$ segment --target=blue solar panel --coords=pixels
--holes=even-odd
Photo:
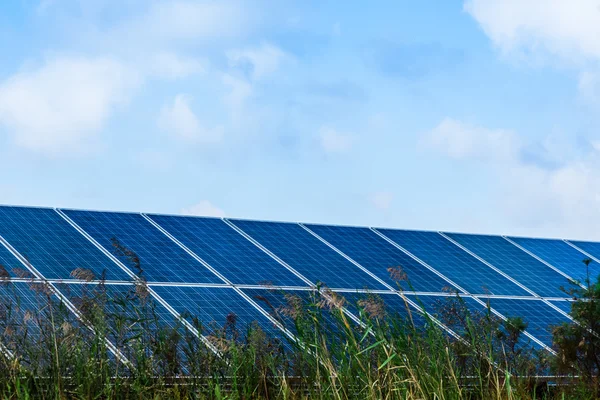
[[[466,318],[470,317],[472,321],[482,317],[488,313],[487,308],[473,298],[465,296],[407,296],[411,299],[433,317],[458,334],[462,334],[466,325]]]
[[[23,277],[25,269],[25,266],[2,245],[0,245],[0,280],[5,278],[12,277]]]
[[[454,234],[446,234],[450,237],[519,282],[543,297],[562,297],[567,296],[560,287],[569,287],[570,283],[566,278],[501,237],[484,235]]]
[[[53,295],[49,285],[38,282],[13,282],[0,283],[0,342],[10,350],[19,355],[22,363],[27,364],[34,357],[39,357],[38,350],[42,343],[47,344],[54,339],[50,337],[50,326],[58,326],[63,328],[67,326],[82,328],[76,316],[66,308],[57,297]],[[85,335],[92,335],[86,328],[79,331]]]
[[[139,273],[139,269],[143,270],[143,275],[148,281],[165,282],[210,283],[223,283],[221,279],[199,262],[192,257],[179,246],[138,214],[63,210],[68,216],[107,250],[118,256],[121,261],[135,273]],[[115,238],[123,248],[134,252],[139,261],[139,268],[131,256],[125,255],[123,250],[119,251]]]
[[[233,220],[232,222],[261,244],[314,283],[320,282],[332,288],[356,288],[385,289],[387,288],[330,248],[321,241],[296,224],[284,223],[274,223],[238,220]]]
[[[239,339],[243,339],[249,327],[256,324],[270,337],[280,340],[284,345],[288,343],[287,338],[279,328],[232,288],[228,287],[218,288],[196,287],[152,286],[153,290],[191,323],[193,318],[198,318],[202,326],[204,336],[211,336],[225,334],[229,338],[236,335]]]
[[[440,292],[443,288],[452,285],[380,237],[368,228],[362,228],[316,225],[306,225],[313,231],[334,246],[394,288],[400,287],[404,290],[410,290],[430,292]]]
[[[379,229],[380,232],[437,270],[469,292],[475,294],[485,293],[490,294],[517,295],[530,295],[526,291],[443,237],[436,232],[411,231],[384,229]]]
[[[99,285],[94,283],[76,284],[61,283],[56,286],[83,315],[93,306],[99,306],[107,317],[109,322],[119,315],[125,317],[139,325],[144,318],[148,322],[148,317],[152,318],[154,322],[164,327],[172,328],[178,325],[177,317],[154,299],[147,290],[147,287],[130,284],[109,284]],[[114,330],[116,326],[109,326]]]
[[[179,373],[187,373],[186,366],[188,344],[187,338],[193,337],[199,345],[204,346],[178,321],[177,317],[157,301],[148,291],[147,286],[139,285],[106,284],[100,285],[94,283],[78,284],[67,284],[63,283],[58,285],[58,289],[75,305],[85,319],[97,321],[97,326],[107,326],[106,337],[119,351],[126,359],[135,364],[140,354],[140,343],[145,343],[144,352],[150,354],[156,351],[165,351],[165,347],[157,348],[153,346],[160,343],[160,338],[180,339],[178,342],[169,342],[177,351],[178,358],[183,361],[182,370],[172,372]],[[166,367],[161,363],[157,363],[157,368]],[[153,353],[154,358],[160,356]],[[177,335],[172,334],[177,331]]]
[[[586,252],[595,258],[600,259],[600,243],[594,242],[578,241],[574,241],[570,240],[569,242]],[[596,278],[600,275],[600,267],[597,262],[593,261],[590,265],[590,273],[592,281],[595,282]],[[582,254],[583,258],[587,258],[587,255]]]
[[[562,311],[570,314],[571,312],[571,308],[573,303],[572,301],[564,300],[554,300],[550,301],[550,303],[555,306],[562,310]]]
[[[37,295],[35,291],[30,289],[30,284],[21,282],[5,282],[0,285],[0,343],[14,351],[19,345],[18,341],[26,332],[35,338],[39,337],[40,331],[35,319],[38,311],[44,309],[47,302],[47,297],[43,296]]]
[[[220,219],[151,215],[150,217],[193,252],[234,283],[250,285],[307,286],[306,283],[250,242]]]
[[[571,322],[568,318],[549,306],[541,300],[490,298],[492,299],[481,299],[489,303],[491,307],[506,317],[521,317],[527,325],[526,331],[541,341],[548,346],[552,346],[552,327],[557,326],[565,322]]]
[[[93,272],[94,276],[99,279],[103,276],[107,279],[125,280],[130,277],[116,265],[89,241],[70,225],[58,214],[53,209],[14,207],[0,207],[0,234],[43,275],[49,279],[66,279],[73,278],[72,273],[76,274],[76,269],[85,269]]]
[[[356,315],[360,315],[361,310],[364,317],[384,320],[390,318],[395,320],[400,319],[405,320],[408,327],[412,323],[417,328],[422,328],[427,324],[427,320],[420,312],[421,310],[413,307],[401,296],[396,293],[351,293],[346,292],[338,293],[346,299],[345,304],[349,311]],[[406,297],[414,301],[414,297],[406,296]]]
[[[313,290],[290,290],[268,289],[243,289],[244,293],[254,300],[261,308],[278,321],[297,337],[314,340],[313,336],[317,329],[321,332],[326,334],[328,345],[340,345],[344,336],[343,327],[348,323],[357,329],[361,328],[351,319],[340,311],[342,297],[336,297],[335,303]]]
[[[561,240],[547,239],[539,239],[511,237],[513,241],[571,277],[583,283],[587,278],[587,274],[586,267],[582,260],[589,258],[568,244]],[[592,262],[589,267],[590,277],[593,281],[600,273],[600,263]]]

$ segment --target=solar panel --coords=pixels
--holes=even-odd
[[[97,278],[105,277],[106,279],[121,280],[129,279],[128,275],[112,262],[105,255],[73,228],[58,214],[53,209],[16,207],[0,207],[0,235],[5,239],[44,276],[49,279],[72,279],[81,268],[90,271]]]
[[[401,319],[407,322],[407,327],[412,324],[416,328],[422,328],[427,325],[427,320],[420,312],[420,307],[414,308],[407,299],[414,301],[414,296],[401,296],[396,293],[357,293],[345,292],[339,294],[345,298],[347,307],[350,311],[356,315],[362,314],[364,317],[384,320],[389,319]]]
[[[0,280],[5,278],[12,277],[14,278],[19,277],[23,277],[25,270],[25,266],[8,250],[4,246],[0,245]]]
[[[336,318],[341,317],[348,321],[361,315],[383,320],[379,315],[414,319],[417,325],[426,325],[427,319],[418,312],[420,303],[432,315],[443,321],[440,304],[452,297],[449,293],[462,289],[490,302],[493,309],[505,316],[521,316],[529,325],[527,331],[544,343],[551,346],[551,326],[571,321],[549,303],[566,313],[570,310],[569,296],[559,288],[570,285],[565,275],[578,279],[584,278],[583,251],[600,258],[600,243],[573,242],[581,251],[562,241],[554,240],[412,231],[282,223],[123,213],[0,206],[0,266],[0,317],[14,310],[18,321],[23,322],[25,310],[41,309],[41,303],[36,303],[36,293],[23,278],[31,277],[18,257],[26,258],[34,270],[50,281],[83,312],[84,292],[101,288],[113,300],[107,310],[114,314],[132,311],[122,301],[141,302],[140,296],[148,296],[155,317],[166,327],[182,329],[174,314],[181,313],[192,326],[197,316],[205,335],[214,339],[221,334],[227,339],[244,337],[248,326],[255,324],[277,342],[289,348],[288,337],[276,324],[273,318],[295,332],[293,305],[299,304],[323,310],[323,327],[334,337],[339,332]],[[481,313],[486,308],[468,295],[463,295],[465,307]],[[135,274],[143,276],[152,291],[136,293],[147,286],[131,283]],[[349,314],[338,315],[335,311],[342,301]],[[600,270],[594,261],[589,270],[594,277]],[[22,298],[18,306],[8,295]],[[327,295],[318,294],[314,284]],[[13,320],[0,318],[0,324]],[[114,262],[114,256],[123,266]]]
[[[471,297],[465,296],[409,296],[419,307],[424,309],[429,314],[450,329],[459,334],[464,333],[465,319],[469,316],[473,321],[488,314],[488,311],[486,307]]]
[[[472,294],[482,294],[480,293],[511,295],[528,295],[530,294],[511,281],[461,249],[436,232],[411,231],[384,229],[377,229],[383,234],[407,250],[427,263]]]
[[[234,230],[220,219],[153,215],[148,216],[180,241],[188,248],[218,271],[233,283],[251,285],[307,286],[307,284]]]
[[[427,292],[439,292],[445,287],[452,286],[451,284],[380,237],[368,228],[362,228],[316,225],[311,225],[306,226],[314,232],[394,288],[400,287],[404,290],[411,290]]]
[[[191,323],[193,323],[193,318],[197,318],[201,324],[203,334],[210,337],[221,336],[242,340],[250,327],[258,326],[269,336],[280,341],[284,345],[288,344],[288,339],[276,325],[249,302],[232,288],[228,287],[223,288],[178,286],[152,286],[153,290],[179,313]]]
[[[572,301],[564,300],[550,300],[549,302],[556,307],[560,309],[564,312],[570,314],[573,302]]]
[[[587,256],[561,240],[511,237],[510,239],[527,250],[539,257],[564,273],[580,282],[585,282],[587,279],[587,270],[583,260],[588,258]],[[592,262],[589,267],[590,276],[593,281],[600,273],[600,263]]]
[[[209,283],[224,283],[219,277],[187,253],[179,246],[139,214],[63,210],[63,212],[83,229],[107,250],[115,255],[134,273],[139,274],[140,268],[147,281],[164,282]],[[133,261],[131,255],[123,254],[127,250],[133,251],[139,260],[139,266]]]
[[[232,220],[233,223],[292,267],[314,283],[320,282],[332,288],[355,288],[386,289],[386,287],[346,259],[337,253],[297,224],[285,223],[274,223],[239,220]]]
[[[577,241],[568,241],[572,244],[589,254],[596,259],[600,259],[600,243],[595,242]],[[598,271],[599,269],[597,261],[596,264],[592,263],[590,265],[594,271]],[[597,274],[591,276],[597,276]],[[588,256],[583,256],[586,257]]]
[[[549,297],[564,297],[565,293],[561,288],[570,286],[568,279],[520,249],[501,237],[485,235],[455,234],[448,234],[448,236],[491,264],[530,289],[540,296]]]
[[[507,317],[521,317],[527,325],[526,331],[528,332],[548,346],[552,346],[552,327],[557,326],[565,322],[571,322],[568,318],[548,305],[544,301],[536,299],[515,299],[491,298],[483,300],[489,303],[491,307]]]

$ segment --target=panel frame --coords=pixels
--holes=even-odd
[[[0,244],[6,248],[25,268],[42,282],[47,284],[52,292],[83,325],[92,332],[96,333],[93,328],[87,324],[79,311],[63,293],[56,287],[54,283],[50,282],[23,256],[0,234]],[[102,339],[111,353],[115,356],[117,360],[124,363],[128,367],[132,367],[133,364],[124,356],[120,350],[113,345],[114,344],[107,338]]]
[[[445,280],[461,291],[465,294],[471,294],[467,290],[453,281],[421,259],[407,250],[403,247],[377,230],[377,228],[370,227],[369,229],[398,249],[437,275],[441,278]]]
[[[550,268],[562,275],[566,278],[572,282],[577,283],[581,287],[586,288],[575,279],[570,276],[543,259],[527,249],[512,240],[508,237],[503,235],[502,238],[503,238],[513,245],[534,258],[541,262]]]

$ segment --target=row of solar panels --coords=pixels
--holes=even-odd
[[[284,311],[295,304],[290,298],[299,298],[307,309],[315,293],[309,289],[283,290],[268,288],[219,286],[215,287],[159,285],[149,284],[148,290],[155,307],[153,312],[165,326],[173,326],[181,317],[190,327],[196,317],[205,328],[203,335],[210,335],[226,326],[232,314],[241,333],[252,323],[257,323],[270,337],[279,338],[286,344],[296,334],[292,310]],[[501,319],[505,316],[521,316],[528,325],[527,339],[533,346],[550,348],[552,344],[551,327],[570,321],[566,315],[549,306],[543,300],[532,298],[493,298],[462,296],[467,308],[473,313],[486,314],[488,305]],[[353,291],[336,291],[336,295],[343,299],[343,305],[351,318],[359,322],[359,308],[368,307],[362,302],[374,296],[382,301],[381,318],[388,316],[399,316],[413,319],[418,326],[426,324],[420,314],[423,309],[433,317],[439,320],[445,304],[455,296],[449,295],[433,295],[399,294],[395,292],[361,293]],[[11,279],[9,283],[0,285],[0,310],[4,310],[6,302],[13,302],[14,317],[26,321],[25,314],[32,314],[45,307],[46,295],[40,295],[31,280]],[[70,303],[72,310],[79,310],[83,297],[94,298],[89,294],[97,288],[97,283],[60,283],[50,281],[52,288],[62,301]],[[136,293],[135,284],[103,284],[102,289],[113,299],[126,297],[127,293]],[[551,304],[568,313],[568,301],[552,300]],[[35,321],[30,320],[31,327],[35,332]],[[326,312],[329,307],[323,306]],[[455,327],[449,326],[449,331]]]
[[[206,312],[206,318],[218,320],[232,311],[243,320],[266,318],[269,311],[251,302],[247,291],[276,287],[297,291],[322,283],[341,292],[377,291],[396,309],[394,302],[401,298],[394,290],[418,291],[424,299],[442,298],[452,291],[489,300],[495,310],[504,315],[522,316],[530,324],[528,330],[542,342],[549,345],[549,326],[566,320],[569,304],[561,287],[570,285],[569,279],[585,281],[588,272],[581,260],[600,256],[600,243],[427,232],[186,217],[17,207],[0,207],[0,262],[3,276],[14,278],[30,276],[52,280],[105,279],[109,283],[130,281],[140,274],[148,281],[156,296],[175,311],[187,304],[193,313]],[[589,273],[594,277],[598,272],[597,264],[591,264]]]

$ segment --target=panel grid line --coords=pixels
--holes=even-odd
[[[139,282],[140,278],[136,275],[119,260],[102,246],[100,244],[59,209],[55,209],[55,211],[88,240],[105,254],[111,260],[133,278],[135,282]],[[151,295],[172,314],[189,330],[203,342],[214,354],[219,355],[218,349],[205,337],[198,332],[196,328],[183,319],[179,313],[178,313],[167,303],[149,286],[148,290]]]
[[[554,350],[536,337],[530,333],[526,329],[523,334],[548,351],[553,355],[557,355],[556,351]],[[506,321],[509,319],[490,305],[489,308],[491,312]],[[471,296],[474,300],[486,307],[488,306],[480,297]],[[531,301],[540,301],[535,299],[531,299]]]
[[[286,268],[309,285],[312,287],[316,287],[316,285],[302,274],[300,273],[261,244],[228,219],[226,218],[221,219],[237,232],[253,244],[272,258],[284,267]]]
[[[299,340],[286,328],[281,325],[278,321],[273,318],[260,307],[230,281],[216,270],[208,263],[193,252],[161,226],[146,215],[142,213],[141,215],[170,239],[179,246],[197,261],[199,262],[214,273],[245,299],[249,304],[266,317],[290,338],[299,343]]]
[[[477,259],[484,264],[490,268],[494,270],[509,280],[537,298],[542,298],[538,294],[519,282],[503,271],[499,269],[487,261],[464,246],[453,239],[449,237],[442,232],[438,232],[440,235],[461,249]]]
[[[369,228],[374,232],[389,243],[425,267],[449,283],[454,286],[465,294],[469,294],[469,292],[453,281],[422,260],[411,253],[376,229],[374,228]]]
[[[24,257],[7,241],[0,234],[0,242],[23,266],[37,277],[42,282],[46,283],[50,288],[53,294],[59,298],[65,305],[86,328],[95,333],[94,329],[86,323],[83,317],[79,311],[71,302],[54,284],[45,279],[43,275]],[[131,363],[122,353],[108,338],[104,338],[103,340],[109,350],[119,361],[123,362],[126,366],[131,367]]]
[[[343,257],[354,265],[359,268],[364,272],[371,276],[374,279],[390,290],[395,291],[393,287],[385,282],[370,271],[361,265],[353,259],[347,255],[317,234],[301,223],[297,224],[304,229],[309,233],[318,239],[334,251]]]
[[[567,274],[560,270],[555,267],[551,264],[546,261],[532,252],[526,249],[506,236],[501,236],[507,241],[526,253],[544,264],[555,271],[562,275],[566,278],[572,282],[577,282],[576,280]],[[576,283],[580,286],[585,288],[584,286],[579,283]]]
[[[569,240],[563,239],[563,241],[569,245],[583,254],[587,256],[591,259],[599,263],[600,263],[600,259],[597,258],[586,251],[582,249],[576,245],[570,242]]]

